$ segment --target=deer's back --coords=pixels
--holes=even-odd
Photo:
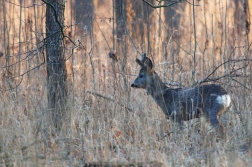
[[[209,108],[213,108],[217,103],[221,103],[217,100],[223,100],[219,97],[222,97],[228,94],[226,90],[220,86],[215,84],[210,84],[206,85],[203,85],[191,88],[173,89],[167,89],[164,94],[165,104],[165,108],[166,109],[162,108],[163,110],[166,114],[168,116],[172,115],[175,110],[179,116],[180,115],[181,119],[183,120],[187,120],[193,118],[191,117],[197,118],[198,117]]]

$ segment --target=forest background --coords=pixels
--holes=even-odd
[[[67,78],[64,82],[67,88],[66,113],[62,119],[61,128],[55,128],[52,123],[51,113],[48,107],[48,65],[46,59],[46,1],[37,0],[1,0],[0,5],[0,88],[1,92],[0,109],[0,166],[73,166],[103,163],[146,166],[250,166],[252,162],[252,104],[251,83],[252,79],[251,70],[251,51],[252,37],[251,33],[252,9],[252,2],[248,0],[190,0],[173,3],[175,1],[159,1],[163,4],[173,4],[166,7],[153,8],[147,2],[158,6],[158,1],[114,0],[71,0],[65,1],[59,0],[54,2],[64,6],[64,37],[63,44],[64,66]],[[225,142],[217,139],[215,131],[204,119],[194,120],[185,123],[185,128],[180,132],[175,123],[167,119],[152,99],[142,90],[135,90],[130,88],[130,83],[138,76],[139,67],[135,61],[144,51],[154,62],[155,69],[164,82],[171,86],[178,87],[189,87],[198,83],[214,82],[223,86],[230,94],[232,98],[232,107],[223,115],[222,120],[227,129]]]

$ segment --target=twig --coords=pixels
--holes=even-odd
[[[194,0],[193,1],[193,23],[194,37],[194,46],[193,61],[193,65],[192,78],[194,83],[196,79],[195,80],[196,66],[196,54],[197,44],[196,27],[195,12],[194,4]]]
[[[159,2],[157,6],[156,4],[156,6],[152,4],[145,0],[142,1],[144,2],[153,8],[157,9],[155,8],[169,7],[177,3],[185,1],[185,0],[172,1],[172,2],[166,5],[161,5],[159,4],[163,1],[157,1]]]
[[[110,47],[108,42],[106,38],[105,37],[105,36],[100,27],[96,19],[94,19],[97,24],[98,27],[107,45],[110,51],[111,49],[111,47]]]
[[[200,81],[197,81],[194,85],[194,86],[198,84],[201,84],[206,82],[215,81],[219,80],[228,76],[232,78],[235,77],[240,77],[243,75],[236,74],[236,72],[248,66],[249,62],[252,62],[252,59],[238,59],[236,60],[228,60],[224,62],[218,66],[204,79]],[[240,68],[234,69],[234,66],[232,69],[229,73],[216,78],[211,78],[213,79],[209,78],[221,67],[226,64],[230,62],[235,62],[235,63],[239,62],[243,62],[244,61],[248,62],[248,63],[241,67]],[[242,77],[246,77],[248,76],[244,76]]]
[[[246,89],[250,91],[252,91],[250,89],[240,82],[233,78],[230,79],[236,82],[240,85],[244,87]]]
[[[199,5],[195,5],[195,3],[192,3],[187,0],[183,0],[186,2],[191,5],[196,6],[201,6]]]
[[[57,138],[56,140],[55,138],[55,143],[59,143],[57,142],[62,141],[72,144],[73,144],[77,141],[81,140],[80,139],[74,138]],[[31,147],[32,146],[33,146],[40,143],[45,141],[45,139],[39,139],[41,140],[37,140],[33,141],[33,142],[21,147],[21,150],[24,151]]]
[[[105,99],[116,103],[122,107],[127,109],[128,111],[133,112],[133,110],[132,109],[127,107],[123,104],[117,101],[116,100],[109,97],[107,97],[103,95],[89,91],[87,91],[87,93],[98,96],[99,97],[100,97]]]

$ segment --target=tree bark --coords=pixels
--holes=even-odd
[[[46,0],[45,3],[47,4],[46,9],[46,50],[47,60],[46,58],[47,64],[47,90],[48,106],[52,121],[54,126],[57,130],[61,130],[63,120],[65,113],[67,93],[66,78],[67,78],[66,71],[64,51],[63,41],[64,33],[63,35],[64,17],[64,12],[65,8],[63,0]]]

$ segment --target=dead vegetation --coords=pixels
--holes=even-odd
[[[1,34],[0,51],[0,64],[2,68],[0,88],[0,166],[131,166],[252,166],[252,123],[251,64],[246,61],[234,61],[244,59],[251,59],[251,31],[249,31],[251,7],[250,1],[231,1],[227,0],[216,3],[208,0],[196,1],[201,6],[195,6],[196,30],[196,52],[195,49],[195,36],[193,28],[192,7],[189,3],[179,3],[168,9],[149,9],[144,2],[134,0],[125,2],[118,12],[124,16],[117,20],[112,18],[112,1],[107,4],[103,1],[97,0],[84,4],[80,1],[76,0],[67,1],[66,10],[66,33],[76,44],[66,43],[65,52],[67,61],[68,89],[69,98],[67,103],[68,115],[60,132],[56,133],[53,127],[48,130],[44,127],[48,122],[48,111],[46,74],[45,53],[43,49],[45,9],[40,0],[32,1],[27,0],[20,5],[18,0],[0,2],[2,11],[12,11],[1,15],[0,30]],[[141,51],[146,51],[154,62],[156,71],[165,82],[176,83],[180,86],[190,86],[201,81],[214,82],[221,85],[230,93],[232,100],[231,108],[221,117],[221,121],[226,127],[226,140],[219,140],[214,129],[203,119],[193,120],[184,124],[184,128],[181,132],[176,124],[167,119],[150,96],[146,96],[146,92],[131,90],[130,85],[136,76],[139,68],[134,61]],[[111,52],[116,53],[116,58],[109,56]],[[113,34],[113,20],[117,35]]]

